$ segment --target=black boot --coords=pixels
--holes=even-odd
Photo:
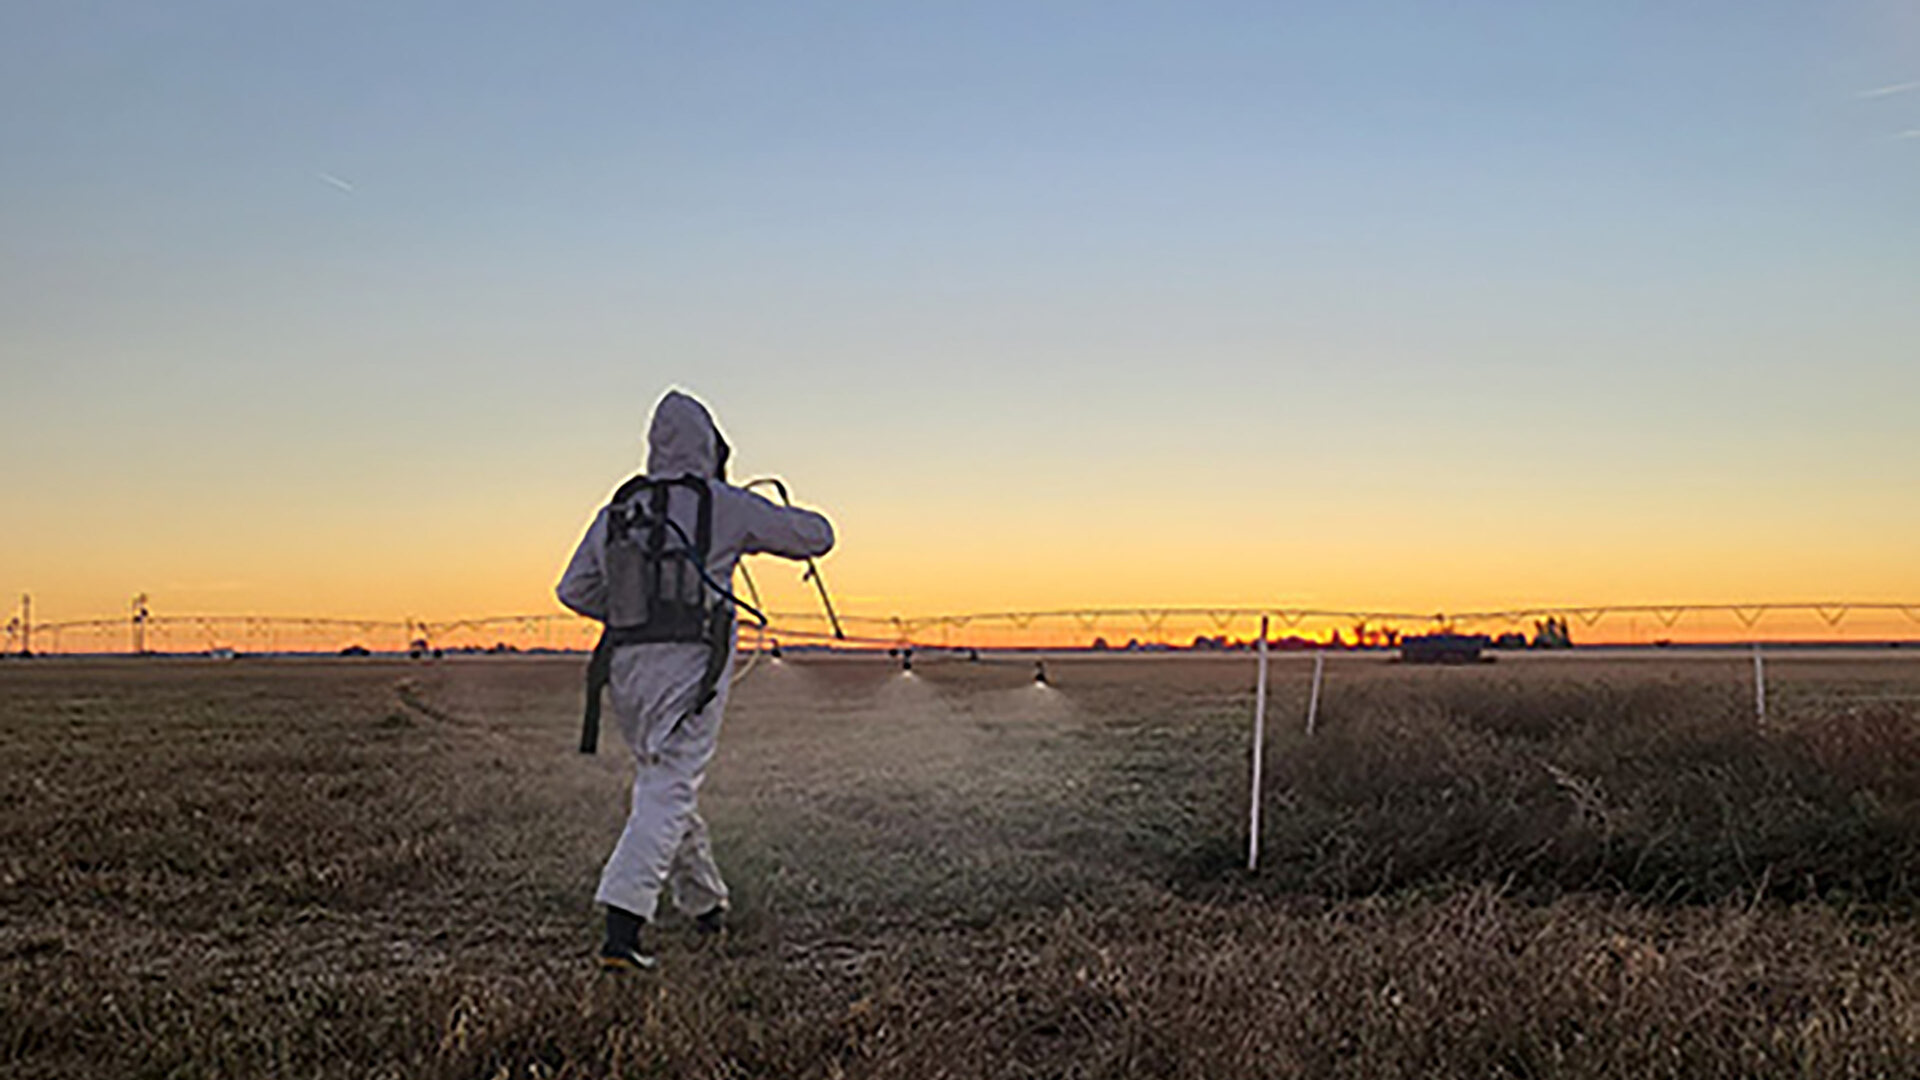
[[[606,914],[606,935],[599,954],[600,965],[604,971],[649,971],[657,966],[657,959],[642,948],[639,939],[647,920],[637,914],[609,905]]]
[[[694,918],[694,925],[697,933],[703,936],[711,936],[723,933],[726,929],[727,905],[719,904]]]

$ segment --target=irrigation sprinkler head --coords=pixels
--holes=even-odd
[[[902,672],[906,674],[911,674],[913,669],[913,652],[912,648],[902,649],[900,654],[902,666]]]
[[[1044,661],[1035,660],[1035,666],[1034,683],[1039,686],[1051,686],[1045,666]]]
[[[783,651],[777,640],[772,642],[769,652],[771,659],[778,661],[783,659]]]

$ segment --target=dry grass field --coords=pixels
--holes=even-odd
[[[1916,1077],[1920,1059],[1920,653],[1776,659],[1773,724],[1756,726],[1743,656],[1516,657],[1468,670],[1420,670],[1355,656],[1332,661],[1320,732],[1304,737],[1305,663],[1277,660],[1262,872],[1243,871],[1250,658],[1057,659],[1052,689],[1031,686],[1028,667],[925,659],[911,678],[879,661],[792,657],[741,684],[703,801],[738,904],[732,933],[709,942],[672,919],[660,928],[661,973],[622,979],[594,971],[593,881],[623,817],[628,770],[619,746],[576,754],[580,660],[519,658],[448,661],[7,661],[0,671],[0,1067],[8,1077],[1546,1077]]]

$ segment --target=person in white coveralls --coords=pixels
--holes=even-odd
[[[606,624],[599,657],[617,726],[636,763],[629,818],[601,876],[595,900],[606,907],[606,933],[599,959],[609,969],[651,969],[656,961],[639,940],[667,888],[674,904],[705,932],[722,928],[730,894],[715,862],[696,798],[718,738],[735,649],[734,598],[727,590],[740,556],[764,553],[799,559],[823,555],[834,545],[833,528],[821,513],[780,505],[725,481],[728,448],[704,405],[685,394],[672,390],[657,404],[652,417],[646,473],[629,480],[595,516],[556,588],[558,598],[568,609]],[[598,695],[590,673],[590,724],[596,722]]]

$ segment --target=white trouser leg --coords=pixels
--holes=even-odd
[[[692,785],[665,763],[656,765],[640,763],[634,782],[629,819],[603,871],[596,897],[598,902],[627,910],[649,920],[654,918],[659,894],[695,803]]]
[[[668,879],[674,904],[685,915],[698,916],[729,902],[729,892],[713,857],[707,825],[696,809],[689,816],[686,830],[672,862]]]
[[[727,695],[727,681],[723,676],[717,697],[701,712],[687,717],[706,665],[707,649],[697,645],[645,645],[618,649],[613,664],[613,701],[617,722],[637,761],[629,819],[602,873],[596,900],[653,919],[659,898],[686,840],[698,822],[699,846],[712,883],[725,893],[705,842],[705,828],[697,814],[697,793],[714,750]]]

